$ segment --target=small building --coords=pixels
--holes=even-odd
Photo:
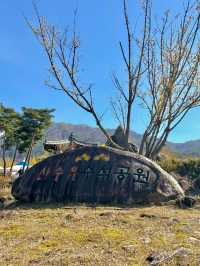
[[[45,150],[49,152],[52,152],[56,154],[59,153],[61,153],[67,149],[72,145],[69,144],[71,144],[69,140],[45,140],[44,144],[43,142],[44,150]]]
[[[98,144],[94,144],[88,143],[81,141],[78,140],[74,138],[72,134],[71,134],[68,139],[62,140],[45,140],[45,142],[43,144],[45,150],[49,152],[52,152],[56,154],[63,153],[63,152],[68,150],[72,150],[76,148],[88,146],[98,146]]]

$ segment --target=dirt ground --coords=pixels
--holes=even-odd
[[[57,266],[66,265],[124,265],[200,265],[200,204],[191,209],[180,209],[174,205],[160,206],[137,206],[130,208],[111,206],[104,206],[66,205],[18,204],[14,203],[4,208],[0,209],[0,265],[4,266],[47,265]],[[9,193],[9,188],[5,188],[1,191],[4,196]]]

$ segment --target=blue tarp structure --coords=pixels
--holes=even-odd
[[[25,166],[23,165],[28,166],[28,163],[23,161],[19,162],[15,164],[19,166]]]

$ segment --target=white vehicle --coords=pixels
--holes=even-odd
[[[14,179],[18,177],[19,175],[19,171],[23,169],[23,166],[25,171],[28,166],[28,164],[23,161],[22,161],[17,163],[13,166],[11,175]],[[10,167],[8,168],[6,168],[6,169],[7,174],[10,170]],[[25,164],[25,168],[24,166]]]

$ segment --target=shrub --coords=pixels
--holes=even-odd
[[[173,172],[181,176],[186,176],[190,179],[193,180],[199,178],[200,178],[200,158],[190,158],[186,159],[178,159],[164,160],[159,162],[160,166],[168,172]]]

